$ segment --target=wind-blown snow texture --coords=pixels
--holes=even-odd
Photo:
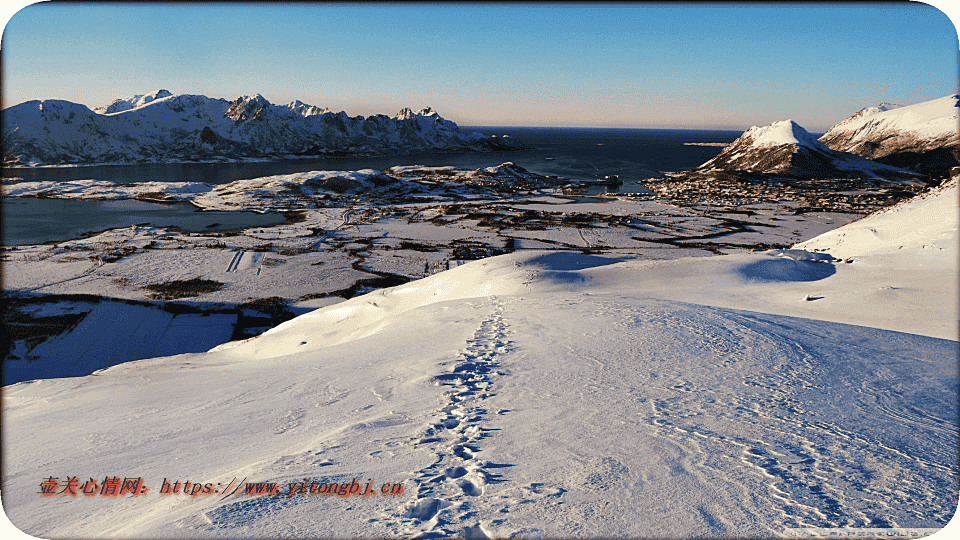
[[[953,514],[957,499],[958,392],[956,315],[957,189],[955,182],[927,197],[867,219],[849,231],[876,230],[878,244],[838,243],[834,234],[809,243],[837,255],[795,249],[721,257],[652,261],[552,252],[522,252],[476,261],[430,277],[356,297],[293,319],[254,339],[222,345],[209,352],[120,364],[87,377],[22,382],[4,390],[4,507],[14,524],[40,537],[418,536],[507,537],[776,537],[789,527],[942,527]],[[37,487],[48,476],[102,479],[112,475],[143,477],[152,491],[142,497],[41,497]],[[158,494],[163,479],[227,485],[239,481],[280,483],[285,496],[176,496]],[[354,480],[404,484],[404,495],[360,498],[286,494],[291,483]],[[953,329],[948,340],[916,334],[911,328],[943,322]],[[926,293],[943,297],[900,319],[900,307],[927,300]],[[918,213],[935,216],[916,231],[908,225]],[[827,321],[849,316],[857,326]]]
[[[5,164],[29,165],[153,162],[185,160],[198,161],[287,157],[303,155],[334,156],[494,150],[518,146],[507,139],[487,137],[479,133],[463,134],[455,123],[444,119],[429,107],[415,113],[407,108],[392,118],[382,115],[349,117],[345,112],[335,113],[296,101],[286,105],[273,105],[260,95],[240,97],[232,101],[188,94],[172,95],[164,89],[151,95],[130,97],[95,111],[82,105],[60,100],[30,101],[3,110],[2,131]]]

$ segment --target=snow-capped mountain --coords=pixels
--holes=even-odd
[[[847,119],[843,122],[850,122],[863,117],[868,116],[902,107],[900,104],[893,104],[886,102],[881,102],[880,104],[863,108]]]
[[[382,115],[352,117],[295,101],[287,105],[273,105],[260,95],[240,97],[232,101],[187,94],[173,95],[163,89],[153,94],[118,100],[99,113],[83,105],[59,100],[31,101],[3,110],[2,131],[5,164],[38,165],[67,163],[154,162],[173,160],[211,160],[283,157],[299,155],[335,156],[356,155],[376,155],[516,149],[522,145],[476,133],[463,134],[454,122],[442,118],[429,107],[415,113],[407,108],[392,118]]]
[[[155,100],[173,95],[165,89],[160,89],[152,94],[140,95],[136,95],[126,98],[117,99],[107,106],[96,107],[92,110],[100,114],[110,114],[124,111],[140,107]]]
[[[832,149],[852,153],[892,165],[906,168],[923,173],[942,173],[959,163],[953,153],[960,145],[960,110],[958,106],[960,95],[955,94],[949,96],[903,107],[891,107],[887,104],[864,109],[831,128],[818,140]]]
[[[909,174],[897,168],[873,162],[854,154],[832,150],[819,141],[793,120],[787,119],[762,127],[754,126],[745,131],[742,136],[727,146],[715,157],[692,171],[697,174],[717,171],[759,173],[798,178],[843,178],[862,177],[901,178]]]

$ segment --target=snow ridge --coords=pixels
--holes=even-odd
[[[164,89],[161,89],[151,94],[140,95],[136,95],[126,98],[116,99],[111,104],[106,106],[96,107],[92,110],[100,114],[112,114],[141,107],[155,100],[171,96],[170,92]]]
[[[956,148],[960,143],[960,95],[954,94],[948,96],[912,105],[900,107],[882,105],[875,108],[864,109],[839,123],[826,132],[819,140],[832,149],[856,154],[868,158],[875,159],[902,154],[922,154],[947,147]]]

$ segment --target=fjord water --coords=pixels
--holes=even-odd
[[[279,214],[258,214],[253,212],[201,211],[189,203],[162,204],[133,200],[80,200],[21,197],[17,198],[6,198],[3,202],[3,244],[8,246],[40,244],[51,241],[64,241],[107,230],[145,224],[161,227],[175,227],[187,232],[234,230],[247,227],[276,225],[285,221],[284,216]]]
[[[739,131],[532,127],[462,127],[461,131],[513,137],[533,149],[508,152],[450,154],[424,154],[400,156],[309,159],[290,159],[262,162],[236,163],[176,163],[3,169],[4,182],[33,181],[70,181],[87,179],[104,180],[119,184],[146,182],[200,182],[222,184],[244,179],[317,170],[336,170],[383,169],[397,165],[450,166],[471,169],[492,166],[511,161],[533,172],[583,181],[616,173],[624,183],[620,192],[644,191],[639,181],[659,176],[661,172],[690,169],[710,159],[720,151],[719,147],[684,145],[689,142],[731,142],[741,135]],[[162,205],[135,201],[73,201],[5,198],[3,204],[3,245],[17,245],[68,240],[87,233],[138,224],[161,226],[175,225],[188,232],[271,225],[283,221],[282,216],[263,216],[248,212],[214,213],[195,209],[187,204]]]

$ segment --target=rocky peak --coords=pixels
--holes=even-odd
[[[231,106],[225,114],[226,117],[236,121],[242,121],[263,118],[271,104],[259,93],[252,97],[248,96],[242,96],[230,102]]]
[[[286,106],[294,112],[304,117],[309,116],[320,115],[331,112],[328,107],[320,108],[316,106],[307,104],[299,100],[295,100]]]
[[[401,120],[408,120],[416,116],[410,108],[404,107],[394,118]]]

